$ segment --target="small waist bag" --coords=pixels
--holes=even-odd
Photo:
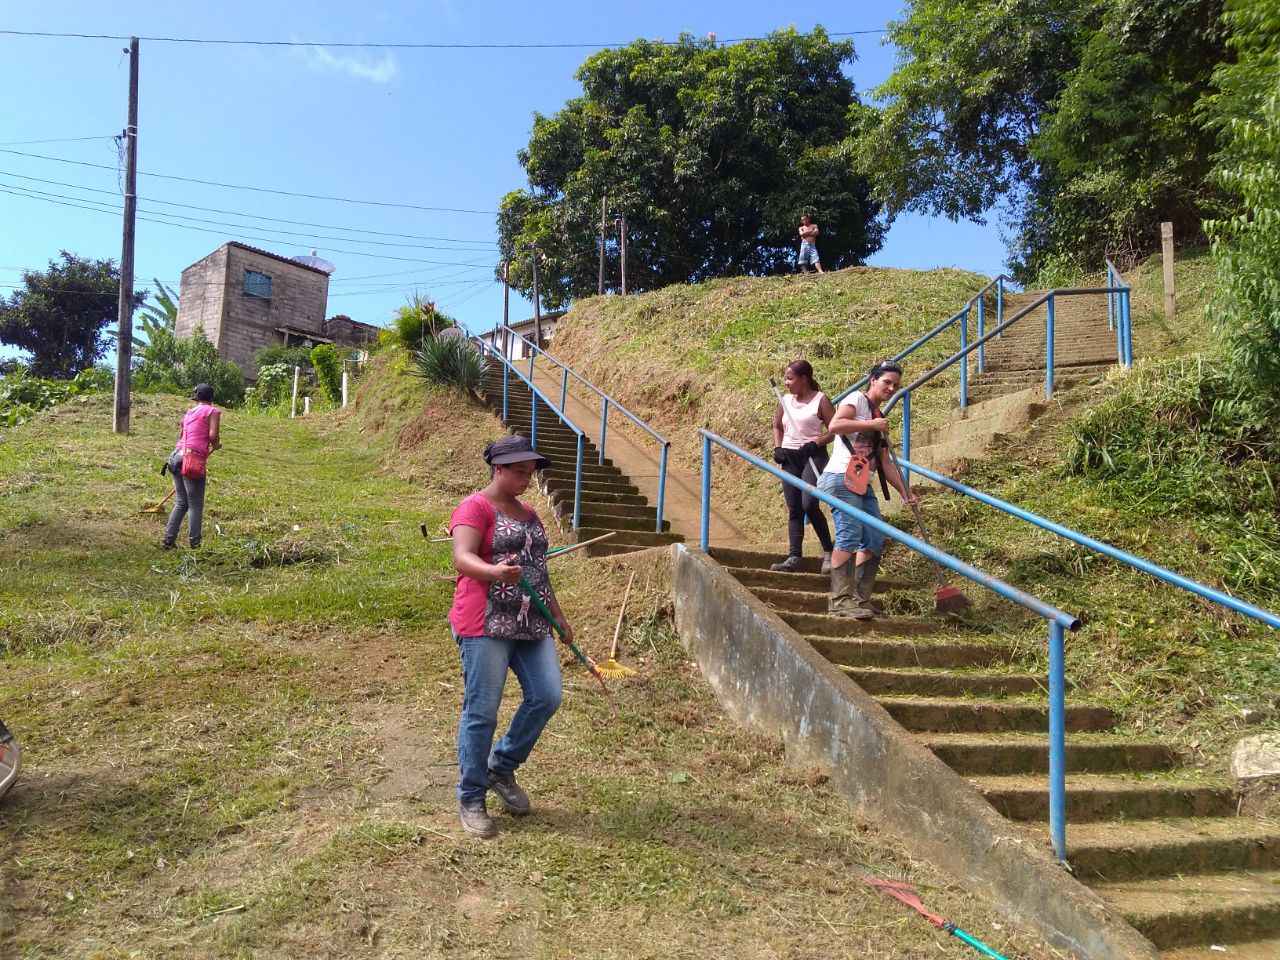
[[[850,459],[844,474],[844,482],[847,489],[860,496],[865,495],[870,487],[873,464],[879,455],[881,446],[884,442],[883,434],[877,432],[869,455],[856,450],[846,434],[840,438],[850,453]],[[881,471],[881,486],[885,499],[889,499],[888,485]],[[878,407],[872,406],[873,418],[880,418],[882,415]]]
[[[184,478],[193,479],[201,479],[206,477],[207,454],[200,454],[189,448],[183,451],[181,463],[181,473]]]

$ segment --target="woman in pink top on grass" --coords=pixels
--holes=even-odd
[[[172,549],[175,545],[183,518],[189,513],[189,538],[192,549],[199,548],[202,537],[202,520],[206,486],[205,463],[212,451],[220,448],[220,411],[213,405],[214,391],[209,384],[198,384],[192,396],[198,402],[183,416],[177,444],[168,464],[175,486],[175,503],[168,520],[162,544],[165,549]]]
[[[573,635],[551,588],[546,565],[547,535],[535,511],[518,497],[526,491],[536,471],[551,465],[523,436],[511,435],[486,446],[483,457],[491,469],[491,484],[462,501],[452,515],[449,527],[458,579],[449,619],[462,661],[464,692],[458,736],[459,780],[457,791],[461,824],[467,833],[492,838],[498,831],[485,806],[486,791],[494,790],[509,813],[523,815],[530,813],[530,799],[514,778],[515,770],[526,761],[545,726],[560,705],[562,693],[560,665],[551,625],[539,614],[519,585],[524,579],[559,623],[566,645]],[[498,713],[508,669],[515,673],[524,697],[503,738],[493,743]]]

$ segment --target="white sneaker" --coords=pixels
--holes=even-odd
[[[822,555],[821,574],[829,574],[831,571],[831,556],[830,552],[824,552]]]

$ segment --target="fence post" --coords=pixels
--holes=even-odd
[[[968,373],[969,359],[966,355],[961,358],[960,365],[960,410],[965,410],[968,405]],[[968,326],[970,306],[966,305],[961,317],[961,325],[960,348],[962,352],[968,345]]]
[[[663,533],[665,496],[665,485],[666,481],[670,448],[670,441],[663,442],[660,458],[660,468],[656,510],[656,532]]]
[[[574,531],[579,530],[581,515],[582,475],[584,451],[584,435],[580,432],[577,437],[575,477],[574,505],[572,527]]]
[[[1046,357],[1045,391],[1046,399],[1051,398],[1053,393],[1054,379],[1054,341],[1055,319],[1055,306],[1054,295],[1050,292],[1047,302]]]
[[[1056,621],[1049,621],[1049,780],[1051,838],[1055,855],[1060,862],[1066,862],[1065,726],[1064,627]]]
[[[296,418],[296,408],[298,391],[299,385],[300,367],[295,364],[292,385],[290,418]]]
[[[978,338],[981,341],[985,334],[985,293],[978,298],[977,307]],[[977,370],[979,374],[985,372],[985,344],[980,343],[978,350]]]
[[[310,396],[306,396],[302,399],[304,400],[304,405],[303,410],[304,416],[308,416],[310,413]]]
[[[1164,296],[1164,311],[1167,324],[1173,324],[1175,318],[1176,308],[1175,290],[1173,226],[1172,222],[1161,222],[1161,229],[1163,278]]]
[[[602,466],[606,457],[607,425],[609,401],[607,397],[602,397],[600,432],[599,462]]]
[[[709,549],[709,525],[710,515],[712,443],[710,437],[703,434],[703,453],[701,487],[700,542],[700,549],[705,552]]]
[[[349,387],[348,376],[348,371],[345,360],[342,371],[341,392],[341,406],[345,409],[348,404]]]

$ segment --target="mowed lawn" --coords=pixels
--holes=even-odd
[[[566,662],[566,699],[523,775],[538,810],[524,821],[500,815],[501,837],[488,843],[464,837],[455,821],[453,740],[461,690],[456,651],[443,623],[451,594],[447,546],[425,543],[418,524],[437,532],[460,495],[483,481],[479,449],[501,426],[478,407],[398,386],[382,409],[293,421],[231,413],[224,420],[226,450],[212,458],[205,545],[200,552],[158,550],[163,515],[140,513],[168,490],[158,471],[184,404],[175,398],[138,397],[132,437],[112,436],[108,397],[71,402],[0,438],[0,714],[25,745],[24,779],[0,805],[0,957],[627,957],[962,957],[967,949],[861,883],[867,872],[913,880],[927,903],[1015,958],[1055,954],[850,812],[818,771],[788,767],[778,741],[731,724],[670,631],[661,557],[622,562],[566,558],[552,572],[586,647],[603,656],[629,570],[639,570],[625,645],[638,677],[614,686],[617,716],[578,668]]]

